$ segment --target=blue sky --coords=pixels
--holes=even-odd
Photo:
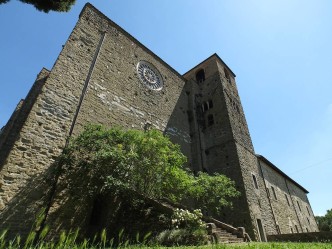
[[[256,153],[263,155],[304,187],[310,191],[309,200],[316,215],[323,215],[332,205],[331,191],[332,187],[332,34],[332,1],[326,0],[204,0],[121,0],[103,1],[91,0],[92,4],[150,49],[180,73],[184,73],[215,52],[224,60],[236,75],[237,83]],[[36,10],[31,6],[15,0],[0,6],[0,126],[4,126],[19,100],[25,97],[41,67],[51,68],[77,20],[78,16],[86,1],[79,0],[69,13],[43,13]]]

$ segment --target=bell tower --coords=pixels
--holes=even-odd
[[[265,212],[271,216],[271,211],[268,210],[268,204],[263,208],[262,203],[269,203],[264,188],[264,183],[254,150],[247,124],[235,81],[235,75],[227,65],[222,61],[218,55],[214,54],[213,55],[183,75],[187,80],[186,91],[189,97],[189,110],[190,133],[192,140],[192,167],[194,171],[203,171],[212,174],[216,172],[223,174],[235,181],[237,189],[241,192],[241,197],[233,202],[233,210],[224,210],[219,218],[224,221],[237,227],[244,226],[252,238],[259,238],[257,220],[267,220],[261,215]],[[273,223],[272,227],[266,229],[276,229]]]

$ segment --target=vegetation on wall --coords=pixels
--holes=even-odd
[[[320,231],[332,231],[332,209],[328,210],[325,216],[317,216],[315,217],[318,224],[318,227]]]
[[[45,12],[53,11],[62,12],[68,12],[74,4],[75,4],[76,0],[20,0],[21,2],[33,5],[37,10]],[[11,0],[0,0],[0,4],[3,4],[8,2]]]

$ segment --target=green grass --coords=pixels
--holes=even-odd
[[[147,245],[146,240],[151,235],[146,235],[142,237],[138,234],[136,240],[135,245],[129,245],[129,241],[124,239],[123,232],[122,230],[119,234],[117,240],[121,242],[115,247],[112,239],[108,239],[106,236],[106,232],[104,229],[99,236],[94,239],[91,244],[88,240],[84,240],[81,242],[77,242],[78,234],[78,230],[73,232],[65,233],[63,232],[60,236],[58,242],[52,242],[43,240],[46,236],[47,232],[46,230],[39,235],[39,239],[36,239],[36,232],[30,232],[30,233],[25,241],[21,240],[20,236],[18,236],[13,240],[10,241],[6,240],[6,231],[0,233],[0,249],[109,249],[113,248],[122,249],[169,249],[173,248],[180,249],[332,249],[332,243],[298,243],[290,242],[286,243],[278,242],[270,242],[264,243],[254,242],[248,243],[226,244],[215,244],[203,246],[179,246],[167,247],[155,245]]]

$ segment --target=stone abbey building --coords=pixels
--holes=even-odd
[[[243,226],[253,239],[265,241],[266,235],[277,234],[314,232],[319,231],[307,196],[308,191],[285,174],[264,157],[255,153],[251,139],[235,81],[235,75],[219,56],[214,54],[186,73],[181,75],[138,41],[88,3],[82,11],[78,21],[51,70],[42,69],[26,98],[20,102],[0,135],[0,230],[8,229],[13,233],[25,234],[29,232],[38,211],[43,207],[49,207],[49,213],[55,212],[61,205],[61,198],[65,199],[67,192],[57,193],[52,192],[53,162],[61,153],[67,142],[69,137],[77,135],[86,123],[96,123],[108,126],[119,125],[128,129],[145,129],[152,127],[162,131],[170,137],[172,141],[180,145],[184,154],[188,157],[188,165],[193,171],[218,172],[224,174],[234,180],[237,188],[242,194],[241,198],[234,202],[234,210],[230,212],[225,210],[219,219],[234,226]],[[62,221],[54,226],[60,229],[75,225],[75,210]],[[86,203],[86,220],[91,212],[92,203]]]

